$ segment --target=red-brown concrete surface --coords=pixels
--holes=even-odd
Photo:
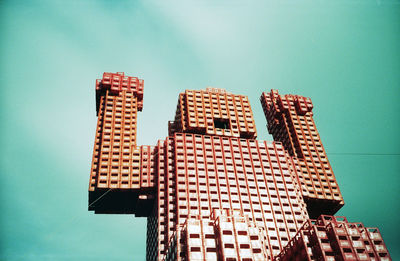
[[[345,217],[338,217],[322,215],[316,220],[308,220],[298,233],[275,259],[276,261],[297,260],[347,260],[351,261],[362,260],[391,260],[390,256],[378,228],[370,228],[366,227],[361,223],[349,223]]]
[[[391,260],[378,229],[368,228],[329,216],[322,216],[316,221],[310,220],[310,216],[335,213],[343,204],[342,196],[323,147],[312,116],[313,107],[310,99],[295,95],[280,96],[277,91],[262,94],[261,99],[268,123],[268,129],[274,137],[274,142],[256,140],[257,134],[251,108],[247,96],[231,94],[222,89],[212,88],[197,91],[187,90],[179,95],[175,120],[168,123],[169,136],[158,141],[155,146],[136,146],[137,112],[143,109],[143,80],[120,73],[104,73],[103,78],[96,81],[97,114],[98,118],[89,187],[89,209],[98,213],[131,214],[147,217],[147,260],[243,260]]]
[[[323,146],[313,118],[313,105],[310,98],[303,97],[298,95],[281,95],[275,90],[271,90],[271,92],[262,94],[260,99],[268,124],[268,130],[272,135],[275,141],[281,142],[290,155],[296,158],[300,169],[297,173],[299,183],[301,184],[303,197],[306,202],[309,213],[311,217],[315,218],[322,214],[334,214],[343,206],[344,202],[337,183],[332,169]]]

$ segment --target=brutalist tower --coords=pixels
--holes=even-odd
[[[222,89],[188,90],[179,94],[175,118],[168,123],[168,137],[160,140],[154,146],[136,146],[137,113],[143,109],[143,80],[120,73],[104,73],[102,79],[96,80],[96,109],[98,118],[89,186],[89,210],[104,214],[133,214],[138,217],[147,217],[147,260],[233,261],[268,260],[392,260],[378,229],[365,227],[359,222],[350,222],[344,217],[332,216],[345,204],[313,119],[313,106],[311,99],[297,95],[280,95],[275,89],[262,94],[260,100],[268,123],[267,128],[274,138],[272,142],[258,140],[252,110],[247,96],[232,94]]]

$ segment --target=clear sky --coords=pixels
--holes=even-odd
[[[301,94],[312,98],[314,105],[314,118],[346,203],[338,214],[347,216],[349,220],[379,227],[394,260],[400,259],[400,188],[400,102],[400,1],[369,0],[269,1],[218,1],[217,5],[209,1],[188,2],[184,1],[12,1],[2,0],[0,4],[0,167],[2,188],[0,192],[0,260],[145,260],[145,219],[131,216],[95,215],[87,210],[88,184],[96,122],[94,84],[104,71],[115,72],[122,71],[145,80],[144,109],[139,115],[138,144],[152,145],[167,136],[167,120],[173,120],[179,91],[186,89],[200,89],[210,86],[224,88],[234,93],[248,95],[254,112],[259,139],[271,140],[259,100],[260,94],[273,88],[285,93]]]

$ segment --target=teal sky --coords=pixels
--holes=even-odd
[[[12,1],[2,0],[0,4],[0,122],[0,169],[2,177],[0,196],[0,260],[145,260],[145,220],[130,216],[95,215],[87,210],[88,184],[96,122],[94,84],[104,71],[115,72],[122,71],[145,80],[144,109],[139,115],[138,144],[153,144],[167,136],[167,121],[173,119],[179,92],[185,89],[200,89],[210,86],[224,88],[234,93],[248,95],[254,112],[259,139],[272,140],[265,127],[266,123],[259,100],[260,93],[275,88],[282,94],[291,93],[311,97],[314,104],[314,118],[346,203],[338,214],[347,216],[349,220],[379,227],[394,261],[400,258],[400,188],[400,72],[400,1],[369,0],[269,1],[220,1],[217,5],[209,1],[158,1]]]

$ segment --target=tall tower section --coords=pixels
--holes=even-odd
[[[158,187],[157,204],[148,219],[147,260],[272,260],[297,232],[308,217],[307,211],[297,183],[295,165],[280,143],[261,141],[256,140],[256,130],[252,110],[247,96],[232,94],[222,89],[208,88],[204,90],[187,90],[179,95],[175,120],[169,123],[169,137],[163,142],[159,142]]]
[[[143,80],[136,77],[129,77],[121,73],[104,73],[102,79],[96,80],[96,111],[98,117],[93,154],[89,187],[89,210],[94,210],[98,213],[136,213],[137,206],[143,200],[148,200],[147,191],[154,187],[154,174],[150,178],[151,171],[146,167],[151,165],[150,157],[151,153],[151,147],[136,147],[137,113],[143,109]],[[139,168],[142,162],[150,162],[143,168]],[[139,208],[143,212],[145,208]]]
[[[315,218],[322,214],[335,214],[344,204],[340,190],[323,146],[313,118],[313,105],[311,99],[297,95],[279,95],[278,90],[272,90],[268,93],[263,93],[260,99],[267,121],[268,130],[275,140],[281,142],[290,155],[294,157],[301,171],[297,172],[299,184],[301,184],[302,192],[310,217]]]

